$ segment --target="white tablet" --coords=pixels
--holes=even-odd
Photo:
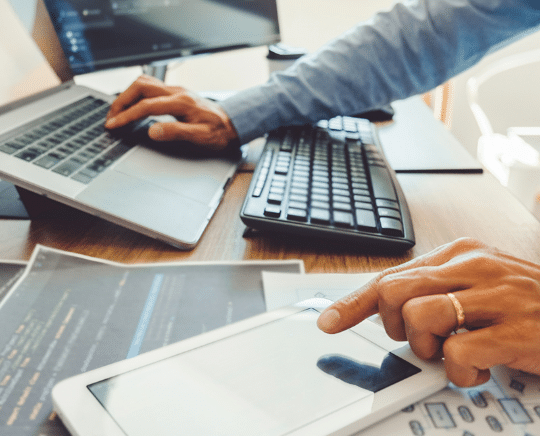
[[[294,306],[267,313],[104,367],[66,379],[54,387],[52,394],[57,413],[74,436],[107,436],[190,435],[212,436],[225,435],[287,436],[349,435],[445,387],[447,380],[441,362],[425,362],[415,357],[408,346],[390,339],[380,325],[368,320],[347,331],[334,335],[325,334],[317,328],[316,322],[321,310],[332,302],[315,298]]]

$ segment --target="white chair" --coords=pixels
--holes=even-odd
[[[478,143],[477,156],[481,163],[531,211],[535,212],[538,206],[536,198],[540,191],[540,50],[532,50],[503,58],[488,65],[467,81],[466,86],[467,100],[481,133]]]

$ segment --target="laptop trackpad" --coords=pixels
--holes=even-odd
[[[176,192],[199,202],[208,203],[215,199],[216,194],[223,189],[228,179],[234,171],[236,165],[231,162],[221,159],[185,159],[165,154],[148,148],[140,147],[135,150],[115,166],[116,171],[144,180],[161,187]]]
[[[195,244],[200,237],[209,219],[210,208],[206,205],[142,180],[114,171],[107,171],[97,178],[82,192],[76,198],[83,203],[103,212],[110,214],[106,219],[148,234],[156,232],[186,244]]]

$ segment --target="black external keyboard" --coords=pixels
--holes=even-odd
[[[241,211],[241,218],[247,226],[255,229],[287,232],[310,237],[321,237],[356,245],[394,250],[405,250],[415,245],[413,226],[407,204],[394,172],[389,166],[380,147],[374,124],[364,119],[345,117],[337,117],[327,121],[321,121],[315,126],[298,126],[281,128],[269,134]]]

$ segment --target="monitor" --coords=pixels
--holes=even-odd
[[[240,48],[274,44],[280,40],[276,0],[94,0],[90,2],[83,0],[43,0],[67,60],[74,75],[123,66],[144,65],[188,56]]]

